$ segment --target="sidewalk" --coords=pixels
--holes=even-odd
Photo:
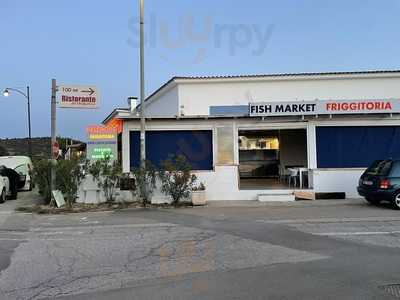
[[[356,199],[344,199],[336,200],[338,199],[326,200],[313,200],[315,201],[307,200],[302,200],[291,202],[262,202],[254,200],[248,201],[209,201],[207,204],[208,207],[266,207],[270,206],[277,207],[293,207],[316,206],[334,206],[339,204],[342,205],[358,205],[366,203],[362,198],[358,198]]]
[[[9,214],[14,213],[16,208],[22,206],[26,207],[27,206],[34,206],[38,204],[42,204],[42,199],[41,201],[40,197],[36,191],[24,191],[22,192],[18,192],[18,196],[17,200],[8,200],[4,203],[0,204],[0,214]]]

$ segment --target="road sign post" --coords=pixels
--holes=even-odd
[[[51,149],[50,154],[52,159],[51,178],[51,191],[56,190],[56,173],[55,168],[59,154],[59,145],[56,140],[56,125],[57,103],[57,91],[59,96],[59,106],[63,108],[93,109],[98,107],[99,94],[96,86],[87,86],[69,85],[57,86],[56,79],[52,79],[51,100]]]
[[[56,172],[55,167],[56,161],[55,156],[53,150],[54,144],[55,146],[57,142],[56,139],[56,110],[57,112],[56,104],[57,106],[56,100],[57,86],[56,79],[52,79],[51,100],[51,153],[52,162],[51,173],[51,191],[54,191],[56,186]]]

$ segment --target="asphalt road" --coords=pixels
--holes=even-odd
[[[358,200],[348,201],[297,202],[290,204],[276,204],[245,207],[214,207],[187,209],[139,210],[128,210],[111,213],[99,213],[53,216],[44,216],[13,213],[14,202],[0,207],[0,299],[253,299],[400,299],[400,257],[400,213],[387,206],[374,207]]]

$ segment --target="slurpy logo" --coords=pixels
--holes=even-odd
[[[150,14],[145,21],[145,46],[149,48],[161,48],[160,54],[163,59],[170,60],[178,53],[183,54],[175,50],[186,49],[184,57],[186,57],[188,52],[192,64],[202,63],[214,50],[225,51],[227,55],[232,56],[237,55],[239,51],[244,51],[253,56],[260,56],[264,54],[266,50],[274,29],[274,25],[244,24],[219,24],[215,23],[212,17],[205,17],[199,18],[200,22],[196,22],[195,18],[190,14],[182,16],[172,21],[165,19],[160,19],[156,14]],[[128,38],[128,44],[133,47],[139,48],[140,37],[139,24],[138,18],[132,18],[129,22],[129,29],[132,35]]]

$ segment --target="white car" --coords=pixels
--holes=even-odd
[[[19,186],[19,190],[26,191],[31,191],[34,186],[32,178],[33,165],[31,159],[25,156],[2,156],[0,159],[0,164],[8,168],[15,170],[21,177],[21,185]]]
[[[0,203],[4,203],[8,195],[9,196],[10,194],[10,183],[8,177],[2,176],[0,174]]]

